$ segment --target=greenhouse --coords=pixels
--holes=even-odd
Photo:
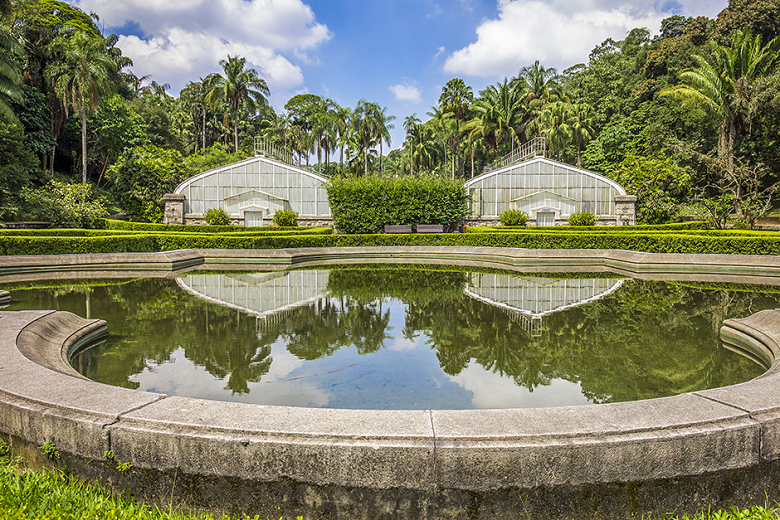
[[[291,164],[293,160],[286,161],[277,155],[284,155],[283,151],[277,154],[265,153],[262,148],[257,148],[255,157],[205,172],[190,178],[179,185],[173,193],[165,196],[165,224],[199,224],[204,222],[203,215],[210,209],[222,209],[229,214],[234,225],[256,226],[271,225],[271,219],[276,211],[282,209],[292,210],[299,214],[299,222],[304,225],[319,225],[330,222],[330,208],[328,202],[324,177]]]
[[[625,189],[614,181],[596,173],[546,158],[541,150],[539,155],[532,154],[530,159],[494,169],[474,178],[466,183],[471,200],[469,224],[494,223],[504,211],[511,209],[521,210],[529,216],[529,225],[548,226],[567,224],[569,215],[576,212],[590,212],[596,215],[600,225],[632,225],[636,224],[634,204],[637,197],[627,195]]]
[[[623,283],[623,279],[592,278],[584,279],[551,279],[481,273],[471,273],[465,293],[471,298],[502,309],[515,322],[521,325],[523,329],[533,337],[541,336],[543,328],[542,322],[544,317],[554,313],[589,303],[602,298],[616,291]]]

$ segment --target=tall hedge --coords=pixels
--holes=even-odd
[[[376,233],[382,231],[384,225],[413,224],[448,224],[458,222],[466,215],[468,195],[462,181],[436,177],[387,177],[370,176],[362,177],[334,178],[327,189],[333,221],[337,229],[350,234]]]

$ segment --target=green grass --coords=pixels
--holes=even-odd
[[[4,520],[216,520],[213,516],[206,514],[187,514],[173,510],[166,511],[159,508],[141,504],[125,496],[111,494],[109,490],[72,478],[65,469],[47,469],[36,471],[25,468],[21,460],[9,461],[8,457],[0,457],[0,517]],[[260,520],[260,516],[250,517],[232,517],[222,516],[221,520]],[[0,440],[0,454],[8,450]]]
[[[684,515],[680,516],[669,514],[664,516],[650,517],[647,520],[747,520],[776,520],[780,518],[780,510],[774,507],[764,506],[753,506],[747,509],[739,509],[733,507],[729,510],[710,512],[699,515],[693,516]]]

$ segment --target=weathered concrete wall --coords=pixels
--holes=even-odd
[[[742,505],[780,499],[780,379],[776,365],[780,348],[780,311],[765,311],[745,320],[729,320],[723,332],[741,346],[759,352],[773,368],[755,380],[731,387],[638,402],[540,409],[444,411],[374,411],[294,408],[216,402],[152,394],[98,384],[74,375],[67,362],[69,352],[104,332],[104,323],[54,311],[0,312],[0,433],[18,453],[51,440],[78,474],[130,489],[138,498],[167,504],[169,500],[235,513],[240,511],[269,517],[301,514],[308,518],[606,518],[641,517],[645,513],[694,512],[709,506]],[[177,259],[191,263],[197,258],[216,269],[231,265],[296,266],[334,262],[359,256],[367,261],[425,260],[534,268],[638,270],[649,276],[730,277],[740,281],[780,283],[780,261],[773,257],[689,256],[609,251],[537,251],[484,248],[348,248],[265,251],[192,251],[150,255],[145,266],[171,269]],[[121,255],[77,255],[79,260],[13,256],[27,269],[63,264],[74,267],[130,266]],[[104,456],[111,449],[116,459],[134,466],[121,473]]]

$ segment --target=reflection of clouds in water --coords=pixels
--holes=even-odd
[[[408,338],[400,337],[395,339],[393,343],[387,346],[388,350],[399,352],[406,351],[415,350],[421,342],[419,338],[415,341],[410,341]]]
[[[272,381],[282,379],[303,365],[305,361],[292,354],[288,351],[285,344],[280,340],[271,345],[272,351],[271,356],[273,360],[268,373],[264,376],[263,380]]]
[[[525,408],[546,407],[591,404],[583,395],[579,384],[557,379],[553,380],[548,386],[540,386],[529,392],[527,388],[517,386],[512,379],[489,371],[478,365],[472,364],[456,376],[449,376],[451,380],[473,393],[472,405],[476,408]]]
[[[248,383],[249,393],[230,397],[230,391],[224,388],[229,375],[223,380],[216,379],[201,366],[197,366],[185,358],[183,349],[178,349],[172,353],[169,361],[160,365],[145,368],[140,374],[133,375],[130,380],[140,383],[139,390],[144,391],[214,400],[229,400],[236,402],[263,404],[273,403],[278,405],[299,406],[326,406],[330,399],[328,393],[306,381],[291,381],[280,383],[266,383],[274,380],[264,375],[259,383]],[[296,368],[291,361],[282,356],[281,369],[277,370],[274,378],[281,378],[280,374],[288,374]],[[274,360],[269,374],[274,371],[274,366],[277,362],[275,349]]]

